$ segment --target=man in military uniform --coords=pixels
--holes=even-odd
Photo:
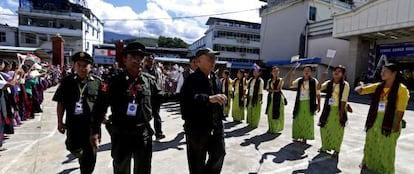
[[[152,138],[153,132],[149,122],[152,113],[151,102],[151,93],[157,90],[153,90],[155,78],[151,75],[141,71],[143,58],[149,55],[145,50],[145,46],[138,42],[134,42],[127,45],[123,51],[123,61],[125,66],[125,70],[109,79],[109,84],[102,88],[101,92],[95,105],[96,118],[94,118],[91,139],[96,145],[99,141],[99,134],[101,122],[106,113],[107,107],[110,106],[112,114],[109,119],[112,121],[112,131],[111,135],[112,149],[111,153],[113,160],[113,168],[115,174],[129,174],[131,169],[131,158],[134,158],[134,174],[149,174],[151,171],[152,145]]]
[[[143,71],[150,74],[155,77],[156,82],[155,84],[155,88],[160,92],[152,94],[151,102],[152,108],[152,115],[154,119],[154,123],[155,135],[156,139],[159,140],[165,138],[165,136],[162,131],[162,121],[161,117],[159,113],[160,111],[160,107],[162,103],[162,99],[163,95],[161,90],[162,82],[162,77],[161,73],[154,65],[154,57],[151,55],[144,57],[144,67]]]
[[[87,52],[78,52],[71,57],[74,62],[75,74],[68,75],[63,79],[52,100],[58,102],[57,107],[58,127],[58,131],[63,134],[66,132],[67,137],[66,142],[66,147],[75,157],[79,158],[80,169],[82,174],[89,174],[93,172],[96,160],[96,147],[91,146],[90,139],[91,119],[94,114],[93,111],[94,104],[97,98],[99,89],[101,86],[101,79],[95,76],[90,73],[93,62],[93,58]],[[65,122],[63,122],[63,117],[66,112]]]
[[[190,174],[219,174],[221,171],[225,154],[224,135],[222,118],[224,118],[223,109],[223,105],[227,103],[227,98],[224,94],[220,94],[220,83],[216,78],[213,71],[215,66],[216,60],[215,55],[219,54],[219,52],[214,51],[209,48],[201,48],[196,54],[198,67],[194,73],[190,74],[184,83],[181,92],[181,101],[182,115],[185,122],[184,124],[184,128],[186,136],[188,161]],[[208,159],[206,159],[208,153]]]

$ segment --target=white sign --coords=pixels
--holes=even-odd
[[[291,57],[291,62],[294,62],[299,60],[300,59],[300,55],[296,55],[296,56]]]
[[[336,50],[334,50],[328,49],[327,52],[327,56],[325,57],[330,58],[334,58],[336,54]]]
[[[226,64],[227,69],[228,68],[231,68],[232,64],[232,62],[231,64],[230,62]]]

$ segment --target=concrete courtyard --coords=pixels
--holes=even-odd
[[[239,124],[232,122],[230,117],[225,123],[226,149],[227,153],[222,172],[224,174],[246,174],[250,173],[271,174],[303,173],[318,174],[325,174],[339,173],[352,174],[361,173],[358,166],[363,156],[363,147],[365,138],[364,125],[369,106],[365,104],[351,103],[354,112],[349,115],[349,122],[345,129],[345,135],[339,159],[332,158],[328,155],[317,152],[321,145],[319,127],[316,126],[320,113],[315,118],[315,140],[311,141],[306,145],[292,143],[291,137],[292,115],[295,93],[291,91],[284,91],[289,103],[285,109],[285,128],[281,134],[267,134],[267,117],[264,113],[265,109],[265,102],[262,108],[262,114],[259,128],[255,129],[248,128],[246,123]],[[54,173],[73,174],[79,173],[78,163],[65,148],[64,142],[65,136],[56,131],[56,104],[50,100],[56,88],[52,88],[45,92],[45,101],[43,105],[44,112],[15,129],[15,134],[5,141],[4,145],[8,150],[0,153],[0,174],[50,174]],[[163,121],[163,130],[167,137],[159,142],[153,142],[152,174],[188,174],[185,140],[178,103],[165,103],[162,107],[161,114]],[[414,145],[414,111],[406,111],[405,116],[407,123],[407,128],[403,130],[398,142],[396,157],[396,174],[407,174],[414,173],[414,167],[410,165],[414,163],[413,153]],[[112,173],[112,160],[110,156],[111,145],[107,132],[103,130],[103,138],[98,152],[96,168],[94,173],[99,174]],[[352,101],[364,100],[357,98],[353,98]],[[363,171],[362,173],[370,173]]]

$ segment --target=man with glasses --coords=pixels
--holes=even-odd
[[[151,171],[152,145],[152,135],[154,134],[149,122],[151,118],[151,95],[157,91],[155,88],[155,77],[142,71],[142,61],[145,56],[151,55],[145,51],[145,46],[138,42],[134,42],[127,45],[123,50],[123,61],[125,69],[118,74],[113,76],[105,86],[101,90],[95,106],[95,110],[96,114],[93,123],[91,141],[96,147],[99,142],[100,125],[106,113],[108,106],[110,106],[112,114],[110,117],[112,124],[111,140],[112,148],[111,154],[113,159],[113,169],[115,174],[129,174],[131,169],[131,159],[134,158],[134,174],[149,174]]]

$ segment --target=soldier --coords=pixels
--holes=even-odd
[[[145,50],[145,46],[138,42],[134,42],[127,45],[123,51],[123,61],[125,66],[125,70],[114,76],[110,79],[108,85],[104,85],[98,98],[95,107],[96,114],[93,120],[93,126],[92,130],[91,141],[97,146],[99,139],[100,125],[106,113],[108,106],[110,106],[112,114],[109,119],[112,121],[112,130],[111,137],[112,149],[111,153],[113,160],[113,169],[115,174],[123,174],[130,173],[131,167],[131,158],[134,158],[134,174],[151,172],[152,144],[152,139],[153,131],[149,123],[152,114],[151,101],[151,94],[157,90],[152,89],[155,85],[155,80],[154,76],[141,71],[143,57],[150,55]]]
[[[156,81],[156,89],[160,92],[153,94],[151,100],[152,104],[152,115],[154,119],[154,124],[155,134],[156,140],[159,140],[165,138],[165,136],[162,131],[162,122],[161,117],[159,113],[160,111],[160,107],[162,103],[162,98],[163,94],[161,92],[162,80],[162,76],[160,71],[154,66],[154,58],[151,54],[150,56],[146,56],[144,59],[144,67],[143,71],[150,74],[154,76]]]
[[[86,52],[78,52],[72,56],[76,73],[67,76],[63,79],[52,100],[58,102],[57,107],[58,127],[58,131],[63,134],[66,132],[67,138],[65,143],[67,148],[75,157],[79,158],[80,169],[82,174],[92,173],[94,169],[96,160],[96,147],[93,147],[90,142],[90,137],[91,119],[94,114],[92,109],[97,98],[98,92],[101,85],[101,79],[95,76],[90,73],[93,62],[93,58]],[[63,122],[63,117],[66,112],[65,122]]]

